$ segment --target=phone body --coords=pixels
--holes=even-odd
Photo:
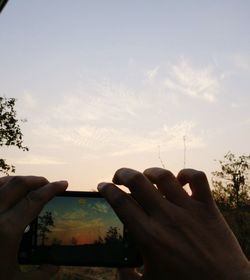
[[[32,223],[26,227],[22,240],[18,256],[20,264],[35,264],[48,263],[57,265],[84,266],[119,267],[137,267],[142,265],[142,259],[129,233],[105,199],[99,192],[85,192],[67,191],[55,197],[45,205],[38,217]]]

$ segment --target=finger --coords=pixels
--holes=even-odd
[[[142,275],[137,272],[136,271],[135,269],[127,268],[122,268],[118,269],[119,280],[138,280],[142,279]]]
[[[156,185],[163,195],[170,201],[180,206],[183,206],[188,204],[190,199],[189,195],[186,192],[182,187],[179,182],[173,174],[169,171],[162,168],[149,168],[144,171],[144,175],[153,183],[156,184]]]
[[[12,176],[3,176],[5,177],[1,177],[0,180],[0,188],[7,182],[14,177]]]
[[[43,177],[29,176],[14,176],[9,179],[5,179],[5,183],[0,190],[0,202],[1,200],[0,208],[0,212],[6,211],[8,209],[12,206],[18,201],[22,198],[30,191],[41,187],[49,183],[47,179]]]
[[[183,186],[188,183],[189,183],[192,193],[192,198],[199,201],[204,202],[212,202],[213,200],[208,181],[206,176],[204,172],[195,170],[193,169],[184,169],[179,172],[177,178],[182,186]]]
[[[99,192],[103,195],[114,210],[120,219],[126,226],[128,230],[134,237],[136,241],[141,243],[143,241],[142,232],[144,232],[147,227],[148,221],[148,216],[133,198],[128,194],[123,191],[113,184],[109,183],[100,183],[97,188]]]
[[[47,265],[46,263],[46,265],[42,265],[37,269],[36,270],[24,273],[19,273],[18,278],[16,279],[25,280],[48,280],[58,272],[59,268],[58,266],[51,265]]]
[[[44,205],[56,195],[65,191],[68,185],[67,181],[57,181],[59,182],[50,183],[36,190],[30,192],[14,207],[9,210],[9,215],[14,222],[16,226],[20,229],[21,233],[23,233],[24,228],[33,220],[37,217]]]
[[[115,174],[113,180],[114,184],[124,185],[130,189],[132,195],[135,199],[143,208],[149,214],[154,215],[154,214],[158,215],[159,204],[160,205],[167,203],[167,202],[162,195],[147,178],[146,176],[139,172],[131,169],[125,168],[120,168]]]

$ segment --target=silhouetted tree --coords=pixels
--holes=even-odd
[[[122,240],[122,236],[119,233],[117,227],[112,227],[111,225],[107,231],[105,237],[104,236],[105,243],[116,243],[121,241]]]
[[[7,0],[0,0],[0,14],[7,3],[9,1]]]
[[[214,177],[212,178],[213,188],[212,192],[216,202],[236,236],[243,250],[249,259],[250,257],[250,191],[250,187],[248,179],[248,176],[250,168],[250,156],[243,155],[236,157],[233,153],[229,152],[224,156],[224,160],[219,161],[221,166],[221,170],[212,173]]]
[[[54,225],[53,216],[52,218],[52,213],[47,211],[43,216],[39,216],[38,219],[38,237],[39,237],[41,241],[41,245],[43,246],[45,245],[45,241],[48,239],[47,234],[51,232],[50,227],[53,227]]]
[[[111,244],[115,243],[120,242],[122,241],[122,237],[117,228],[118,227],[114,227],[110,226],[107,231],[104,237],[99,236],[97,240],[94,241],[94,244]]]
[[[15,146],[24,151],[28,151],[28,147],[24,146],[23,145],[23,135],[20,127],[19,122],[25,121],[17,119],[17,116],[15,108],[16,99],[12,98],[0,97],[0,147],[3,146],[8,146],[6,147]],[[15,166],[7,164],[5,159],[0,159],[0,173],[3,173],[7,175],[11,172],[15,172]]]
[[[72,237],[71,242],[71,244],[75,246],[76,245],[78,244],[78,241],[76,237]]]
[[[219,161],[221,167],[221,171],[216,171],[212,173],[213,177],[212,180],[213,188],[212,192],[215,199],[220,208],[237,208],[245,206],[249,203],[250,195],[250,186],[248,182],[248,175],[250,168],[250,155],[243,155],[236,157],[233,153],[229,152],[224,156],[224,160]]]
[[[53,245],[54,245],[58,246],[62,244],[62,240],[59,239],[55,237],[54,239],[53,237],[52,244]]]
[[[104,244],[104,242],[103,238],[99,236],[97,240],[93,241],[95,242],[93,243],[99,245],[97,244],[101,245],[99,244]]]

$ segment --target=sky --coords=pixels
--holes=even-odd
[[[56,197],[45,206],[40,214],[42,216],[49,212],[51,213],[54,224],[54,226],[48,228],[52,231],[47,235],[46,245],[51,245],[54,240],[60,240],[61,245],[72,245],[72,239],[76,240],[78,245],[91,244],[95,243],[100,238],[104,239],[108,230],[112,227],[116,227],[119,234],[123,235],[123,226],[108,203],[102,198],[60,197]]]
[[[250,1],[245,0],[195,1],[127,0],[85,1],[81,0],[67,1],[63,0],[25,1],[11,0],[7,5],[0,17],[0,95],[17,98],[17,110],[19,118],[28,119],[21,125],[24,136],[24,144],[30,148],[30,152],[22,152],[15,148],[1,148],[1,156],[16,165],[16,174],[46,176],[50,181],[67,179],[71,190],[94,190],[100,181],[111,181],[115,171],[121,167],[129,167],[141,171],[152,166],[163,166],[176,174],[185,166],[205,171],[210,179],[211,172],[219,168],[218,162],[229,150],[237,155],[249,154],[250,130],[249,92],[250,88]]]

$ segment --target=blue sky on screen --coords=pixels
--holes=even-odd
[[[51,244],[54,239],[61,240],[62,245],[72,245],[72,238],[76,239],[78,245],[95,243],[100,238],[104,239],[110,227],[116,227],[119,234],[123,235],[123,226],[108,203],[107,203],[104,198],[69,197],[56,197],[49,202],[43,209],[40,216],[42,216],[49,212],[51,213],[54,224],[54,226],[50,227],[51,232],[47,234],[48,239],[46,240],[46,244]]]
[[[151,166],[164,166],[176,173],[184,166],[184,136],[186,147],[186,166],[204,170],[208,175],[219,166],[213,159],[221,159],[229,149],[236,154],[249,153],[250,133],[249,93],[250,85],[250,37],[249,33],[250,19],[250,2],[245,0],[233,1],[161,1],[157,0],[99,1],[58,1],[18,1],[12,0],[5,8],[0,18],[0,75],[1,95],[18,98],[18,115],[29,120],[22,125],[25,142],[31,150],[26,153],[13,149],[3,150],[4,157],[16,165],[18,174],[41,174],[52,180],[69,179],[71,189],[80,190],[94,189],[99,181],[110,181],[115,170],[120,167],[125,166],[141,170]]]

